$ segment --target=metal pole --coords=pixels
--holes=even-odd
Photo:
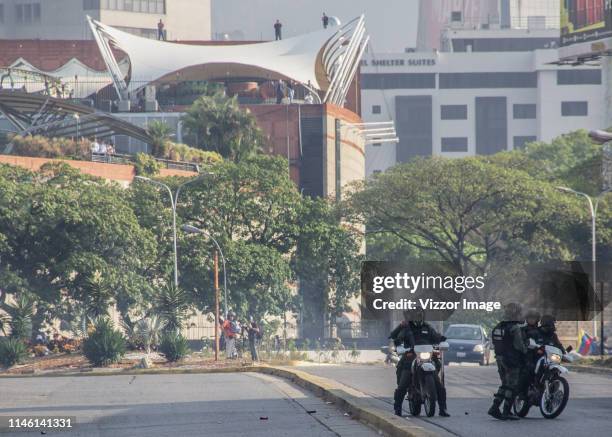
[[[604,281],[600,281],[600,297],[601,307],[600,330],[600,355],[603,360],[604,356]]]
[[[214,252],[214,278],[215,300],[215,361],[218,361],[219,343],[219,298],[218,275],[218,253],[216,249]]]
[[[588,201],[591,214],[592,222],[592,275],[593,297],[593,336],[595,336],[597,331],[596,316],[595,298],[596,294],[596,286],[597,282],[596,271],[596,258],[597,260],[596,251],[596,223],[597,205],[594,206],[591,197],[587,195],[585,195]]]

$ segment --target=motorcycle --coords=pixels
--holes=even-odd
[[[554,346],[537,344],[530,338],[530,348],[538,350],[538,354],[542,356],[537,360],[533,374],[525,397],[517,397],[514,403],[513,408],[516,415],[520,417],[525,417],[532,406],[539,406],[542,416],[548,419],[553,419],[560,415],[566,406],[569,398],[569,384],[563,375],[569,372],[567,368],[561,365],[562,361],[572,361],[572,358]]]
[[[401,346],[396,347],[396,351],[398,355],[405,353],[414,353],[415,357],[411,364],[412,383],[407,398],[411,415],[416,416],[420,415],[422,406],[424,406],[427,417],[431,417],[435,415],[437,397],[437,393],[434,376],[436,371],[435,363],[432,361],[436,358],[441,359],[441,351],[448,350],[449,346],[445,341],[436,347],[432,345],[417,345],[410,351]]]

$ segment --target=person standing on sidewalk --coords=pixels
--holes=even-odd
[[[329,24],[329,18],[324,11],[322,17],[323,28],[326,30]]]
[[[235,320],[235,316],[233,312],[229,312],[227,318],[222,327],[224,332],[226,351],[226,358],[230,359],[235,358],[237,354],[236,347],[236,341],[237,329],[237,325]]]
[[[255,321],[252,318],[250,322],[246,328],[248,336],[249,347],[253,362],[259,361],[258,359],[257,344],[261,337],[261,330]]]

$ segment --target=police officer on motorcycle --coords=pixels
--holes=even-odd
[[[416,354],[411,350],[415,345],[432,344],[438,344],[446,339],[445,337],[436,332],[434,328],[424,321],[424,312],[422,310],[415,312],[404,312],[405,319],[389,334],[389,339],[392,340],[395,346],[401,345],[410,351],[403,353],[397,365],[396,375],[397,379],[397,388],[394,394],[394,410],[396,415],[402,416],[402,405],[412,381],[411,374],[411,366]],[[436,370],[434,377],[436,387],[439,410],[439,415],[443,417],[450,417],[447,411],[446,398],[446,390],[441,381],[439,375],[442,364],[438,359],[434,359]],[[410,314],[414,320],[408,321]]]
[[[542,344],[542,337],[539,324],[540,318],[540,313],[534,310],[527,311],[525,318],[525,324],[522,326],[523,336],[527,343],[532,338],[536,344]],[[529,348],[525,356],[524,365],[521,370],[519,396],[526,397],[527,391],[529,384],[529,380],[532,376],[534,372],[536,362],[538,358],[536,351]]]
[[[521,327],[521,306],[516,303],[509,303],[504,309],[504,320],[497,325],[492,332],[492,337],[501,384],[494,396],[493,404],[488,411],[489,415],[501,420],[519,420],[510,412],[518,391],[520,380],[520,373],[527,350]],[[503,413],[499,408],[503,402]]]

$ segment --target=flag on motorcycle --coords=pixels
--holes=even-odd
[[[579,343],[578,353],[582,355],[588,355],[590,351],[592,342],[593,342],[593,338],[587,333],[585,331],[581,330],[580,332]]]

